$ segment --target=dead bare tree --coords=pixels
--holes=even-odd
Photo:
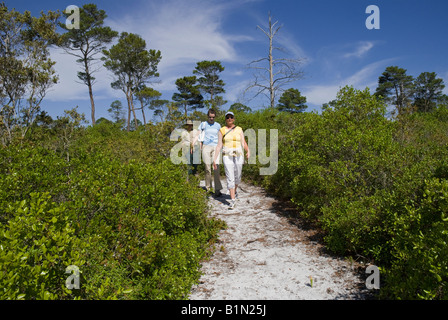
[[[265,95],[269,98],[271,108],[275,107],[276,97],[279,91],[281,91],[286,84],[300,79],[303,77],[303,73],[299,68],[303,62],[303,58],[278,58],[274,57],[274,51],[286,52],[285,48],[274,46],[274,39],[278,32],[282,26],[277,26],[278,21],[272,22],[271,14],[269,14],[268,28],[266,30],[259,26],[256,26],[269,38],[269,47],[268,56],[250,62],[247,67],[256,71],[254,74],[254,79],[243,93],[246,93],[253,89],[257,89],[254,98],[261,94]]]

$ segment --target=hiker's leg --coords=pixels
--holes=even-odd
[[[211,157],[211,149],[212,147],[205,145],[204,145],[202,150],[202,154],[205,167],[205,186],[207,191],[211,190],[212,185],[212,181],[211,177],[212,173],[212,163],[213,159]]]
[[[227,185],[227,187],[230,192],[231,199],[235,199],[235,179],[234,175],[235,171],[234,166],[233,157],[223,156],[223,161],[225,170]]]
[[[242,169],[244,160],[243,156],[237,156],[239,157],[234,157],[234,166],[235,174],[234,172],[235,180],[235,191],[237,187],[240,184],[242,175]]]
[[[214,190],[215,194],[219,194],[221,189],[222,189],[222,186],[220,178],[220,172],[219,157],[217,160],[217,168],[215,171],[212,167],[213,172],[214,188]],[[213,149],[213,150],[211,153],[212,157],[212,161],[213,161],[215,154],[215,150],[217,149]]]

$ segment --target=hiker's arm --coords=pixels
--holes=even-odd
[[[195,145],[199,138],[200,132],[196,132],[198,133],[195,133],[195,136],[193,140],[192,145],[193,147]]]
[[[247,159],[249,159],[250,155],[250,150],[244,136],[244,134],[245,133],[241,132],[241,139],[243,147],[246,152]]]
[[[219,156],[220,152],[222,148],[222,134],[220,130],[218,133],[218,143],[216,147],[213,162],[213,167],[216,171],[217,168],[216,161]]]

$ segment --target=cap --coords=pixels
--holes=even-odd
[[[225,116],[230,115],[234,116],[234,113],[230,111],[228,111],[225,115]]]
[[[186,125],[193,125],[193,124],[192,120],[187,120],[185,124]]]

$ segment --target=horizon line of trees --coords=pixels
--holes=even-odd
[[[157,83],[158,65],[163,57],[160,50],[146,48],[146,41],[139,35],[126,32],[119,33],[104,25],[107,15],[94,4],[86,4],[79,8],[80,16],[79,29],[69,28],[59,21],[59,12],[41,13],[40,17],[32,17],[29,11],[22,13],[8,9],[4,3],[0,3],[0,16],[2,23],[0,27],[0,129],[2,145],[7,145],[17,133],[22,140],[40,113],[40,119],[49,116],[39,107],[47,92],[58,80],[49,52],[51,46],[61,47],[67,54],[75,56],[80,67],[77,75],[79,80],[88,87],[91,106],[91,124],[96,123],[93,89],[96,80],[95,73],[103,66],[114,75],[111,87],[124,93],[127,104],[127,117],[119,100],[113,102],[108,110],[115,122],[126,121],[126,131],[147,124],[145,110],[149,109],[161,121],[187,118],[189,113],[194,118],[204,117],[199,110],[206,108],[220,109],[226,103],[221,94],[225,92],[225,84],[219,75],[225,70],[220,61],[199,61],[191,74],[180,78],[175,81],[178,92],[173,93],[171,101],[160,99],[162,94],[149,85]],[[307,108],[306,99],[297,88],[283,89],[288,82],[300,79],[303,73],[297,69],[302,60],[274,57],[274,50],[282,49],[274,45],[274,39],[281,27],[277,25],[278,21],[273,23],[270,14],[268,29],[257,26],[269,39],[269,56],[250,62],[247,68],[256,70],[254,81],[244,92],[256,87],[256,95],[265,94],[269,99],[271,108],[291,113],[304,112]],[[406,69],[390,65],[379,78],[375,95],[382,98],[384,102],[395,106],[398,114],[414,110],[428,112],[434,109],[438,103],[448,103],[448,98],[443,92],[445,85],[435,72],[423,72],[416,78],[406,74]],[[250,108],[239,102],[230,105],[231,110],[250,112]],[[143,124],[137,117],[136,111],[142,112]],[[62,34],[57,33],[57,26],[66,32]],[[324,109],[332,105],[332,101],[323,105]],[[63,17],[68,18],[70,13],[63,12]],[[106,49],[117,38],[117,43]],[[277,101],[278,92],[283,93]]]
[[[396,107],[391,113],[398,116],[406,113],[421,112],[430,112],[436,109],[439,104],[448,105],[448,96],[443,93],[445,86],[444,82],[442,78],[438,78],[436,72],[422,72],[416,79],[412,75],[408,75],[406,69],[395,66],[388,66],[378,79],[378,85],[373,95],[378,97],[384,104]],[[335,99],[327,104],[324,104],[322,108],[325,109],[334,105]]]
[[[144,125],[146,123],[145,108],[153,110],[155,116],[164,119],[170,112],[175,113],[182,108],[184,118],[190,113],[206,107],[216,109],[228,102],[220,95],[225,92],[225,84],[219,74],[225,70],[220,61],[202,61],[198,62],[191,76],[185,76],[176,80],[177,92],[173,94],[172,101],[160,99],[161,93],[149,86],[157,81],[159,74],[157,68],[162,58],[160,50],[146,48],[146,41],[137,34],[125,32],[120,33],[103,24],[108,15],[93,3],[85,4],[79,8],[79,25],[75,28],[66,24],[67,19],[71,19],[72,12],[48,11],[47,15],[42,11],[40,17],[32,17],[29,11],[21,13],[14,9],[9,10],[5,3],[0,3],[1,28],[0,33],[1,39],[0,56],[1,60],[0,81],[1,88],[0,95],[1,106],[0,113],[3,130],[7,131],[6,143],[12,140],[13,132],[18,129],[22,130],[20,137],[23,139],[41,111],[40,104],[48,91],[58,80],[49,52],[50,47],[59,47],[66,53],[76,57],[76,62],[80,68],[77,74],[79,81],[87,86],[91,105],[90,119],[93,126],[96,122],[96,110],[93,87],[97,80],[95,75],[102,66],[108,69],[114,77],[111,87],[124,93],[127,103],[127,130],[131,129],[131,118],[135,119],[132,126],[137,127],[140,123],[135,112],[141,111]],[[288,59],[273,57],[273,51],[281,48],[273,46],[275,36],[281,27],[272,22],[269,13],[269,30],[256,26],[269,37],[269,56],[248,63],[248,68],[260,71],[254,76],[255,82],[244,91],[254,87],[261,88],[255,95],[269,91],[271,98],[289,81],[297,78],[301,73],[295,71],[300,59]],[[269,81],[265,84],[259,81],[261,73],[269,73]],[[236,103],[233,107],[248,110],[246,106]],[[112,108],[116,117],[119,105],[115,104]],[[264,68],[261,63],[265,63],[269,66]],[[117,43],[108,48],[116,39]],[[61,23],[60,18],[66,19]]]

